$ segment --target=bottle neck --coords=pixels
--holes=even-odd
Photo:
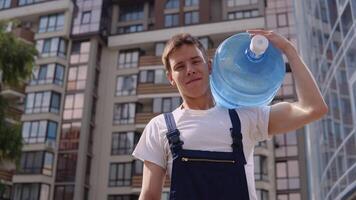
[[[249,49],[251,48],[247,48],[245,51],[245,55],[248,59],[249,60],[252,62],[253,62],[257,63],[262,61],[264,57],[265,53],[258,55],[257,55],[253,52]]]

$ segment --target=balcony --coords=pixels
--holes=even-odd
[[[24,98],[25,96],[24,94],[25,90],[25,86],[23,83],[22,85],[16,86],[2,85],[2,90],[0,91],[0,95],[7,99],[13,99]]]
[[[171,85],[167,84],[161,84],[145,83],[141,83],[143,84],[138,84],[137,89],[137,93],[138,95],[143,94],[150,94],[167,93],[178,93],[178,91],[177,89],[172,87]]]
[[[163,65],[162,60],[161,62],[161,57],[159,56],[141,56],[139,62],[139,67],[154,66],[159,65]]]
[[[17,108],[11,106],[5,109],[5,117],[8,119],[13,120],[17,122],[20,122],[22,114],[23,114],[23,111]]]
[[[136,176],[132,176],[132,187],[135,187],[140,188],[142,185],[142,176],[138,175],[134,175]],[[169,187],[171,183],[170,179],[169,178],[167,174],[165,179],[164,186],[165,187]]]
[[[17,27],[19,28],[15,28],[12,32],[15,36],[27,42],[34,44],[35,40],[34,39],[34,32],[33,32],[30,30],[23,27]]]
[[[160,114],[161,113],[136,113],[135,118],[135,123],[138,124],[146,124],[154,117]]]

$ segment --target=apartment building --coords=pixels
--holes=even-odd
[[[142,180],[142,162],[133,158],[131,154],[145,126],[151,118],[163,112],[173,111],[182,101],[176,88],[171,87],[165,77],[164,67],[161,61],[161,55],[166,41],[176,33],[188,32],[199,38],[212,58],[217,47],[226,38],[236,33],[255,28],[266,28],[276,30],[295,42],[295,22],[293,14],[293,3],[289,0],[103,0],[55,0],[51,1],[15,0],[2,0],[0,6],[0,19],[17,19],[21,21],[21,29],[25,35],[33,40],[40,54],[37,58],[33,77],[28,83],[23,117],[21,117],[24,145],[20,168],[12,179],[12,198],[18,200],[27,198],[34,199],[52,199],[56,200],[85,199],[131,200],[138,199]],[[300,130],[257,144],[255,152],[255,175],[258,198],[262,200],[272,199],[291,200],[305,199],[306,191],[306,183],[304,155],[304,130]],[[285,81],[274,102],[295,100],[294,82],[287,62],[288,69]],[[168,199],[170,179],[167,177],[161,199]]]

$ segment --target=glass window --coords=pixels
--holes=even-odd
[[[110,195],[108,196],[108,200],[136,200],[140,197],[137,195],[133,194],[131,195]]]
[[[199,0],[185,0],[185,4],[183,4],[187,7],[199,5]]]
[[[187,12],[184,14],[185,18],[183,19],[185,19],[185,23],[186,25],[190,24],[194,24],[199,23],[199,12],[197,11],[193,11],[195,12]]]
[[[165,24],[164,22],[165,27],[171,27],[178,26],[179,24],[179,15],[177,14],[166,14],[165,17]]]
[[[336,0],[328,0],[327,3],[330,23],[331,23],[331,27],[333,27],[334,26],[338,16],[338,11],[337,7]]]
[[[25,143],[43,143],[48,140],[55,141],[56,139],[57,127],[57,123],[52,121],[48,121],[42,120],[44,121],[39,121],[23,122],[22,135],[22,137]]]
[[[31,174],[42,174],[50,176],[52,175],[53,159],[53,153],[45,152],[22,152],[21,156],[20,167],[20,173]]]
[[[41,113],[48,112],[57,113],[59,112],[60,102],[60,94],[55,92],[38,92],[34,93],[29,93],[27,94],[26,103],[25,113],[29,114],[32,113]]]
[[[277,26],[279,27],[283,27],[288,26],[288,18],[287,13],[277,13]]]
[[[267,157],[257,155],[259,156],[254,156],[254,163],[255,169],[254,167],[255,180],[268,180],[268,172]]]
[[[54,195],[54,200],[73,200],[74,194],[74,185],[63,185],[61,186],[55,186]]]
[[[20,200],[36,200],[41,199],[39,200],[44,200],[49,198],[49,185],[45,184],[35,183],[16,183],[13,188],[14,190],[13,195],[13,199]]]
[[[350,29],[352,25],[353,21],[352,22],[352,17],[350,3],[348,3],[344,11],[341,16],[341,23],[342,27],[343,35],[346,36]]]
[[[125,51],[120,51],[118,61],[118,68],[133,68],[138,66],[139,56],[139,51],[137,50],[127,50]]]
[[[63,119],[66,120],[77,119],[81,119],[83,110],[84,98],[84,94],[82,93],[76,93],[78,94],[74,94],[66,95],[65,102],[65,104],[63,114]]]
[[[84,90],[86,85],[87,69],[87,65],[81,65],[77,66],[73,66],[69,68],[69,72],[67,84],[67,90]]]
[[[112,143],[111,154],[114,155],[128,155],[132,153],[135,144],[136,143],[134,142],[138,140],[136,134],[133,132],[121,132],[117,133],[113,133],[112,138]]]
[[[11,4],[11,0],[0,0],[0,11],[1,9],[10,8]]]
[[[268,197],[268,191],[266,190],[260,189],[256,189],[257,199],[260,200],[266,200],[270,199]]]
[[[64,74],[64,66],[63,66],[59,64],[44,64],[46,65],[41,65],[37,68],[34,69],[33,74],[33,78],[32,78],[30,83],[31,85],[50,84],[54,84],[61,85],[63,84]]]
[[[120,6],[120,12],[119,21],[121,22],[130,21],[139,20],[143,19],[144,15],[144,11],[143,4],[133,4],[129,6]]]
[[[155,55],[157,56],[161,56],[162,55],[164,50],[165,44],[164,42],[158,42],[160,43],[156,43],[155,46]]]
[[[246,5],[256,3],[258,2],[255,0],[227,0],[227,6],[230,7],[238,6],[242,5]]]
[[[179,0],[167,0],[166,3],[165,7],[166,9],[179,8]]]
[[[135,103],[123,103],[119,104],[115,104],[114,108],[114,112],[113,123],[116,124],[130,124],[134,123],[135,117]]]
[[[63,57],[63,59],[66,55],[66,42],[64,39],[60,38],[50,38],[42,40],[37,40],[36,45],[36,47],[41,57],[51,57],[56,56]]]
[[[137,79],[137,75],[127,75],[125,76],[119,76],[117,77],[116,92],[116,96],[122,96],[131,95],[135,95],[136,93]]]
[[[297,156],[298,154],[297,140],[297,136],[295,132],[291,132],[287,134],[284,134],[276,135],[275,140],[275,156],[278,157],[288,157]]]
[[[59,150],[77,150],[79,146],[80,132],[81,127],[81,123],[79,122],[72,122],[70,123],[63,123],[61,132],[59,146]]]
[[[70,59],[70,63],[72,64],[83,63],[87,63],[89,58],[90,46],[90,41],[82,41],[78,42],[74,42],[72,48],[71,56]]]
[[[155,98],[153,102],[153,112],[155,113],[170,112],[172,111],[180,105],[182,101],[180,97],[172,97],[168,98]]]
[[[118,34],[130,33],[134,32],[138,32],[143,31],[143,26],[142,24],[138,24],[136,25],[132,25],[120,27],[118,27],[118,31],[117,29]]]
[[[86,11],[82,13],[81,24],[90,24],[91,20],[91,11]]]
[[[72,182],[75,180],[76,174],[77,154],[78,153],[59,153],[58,156],[57,166],[56,179],[57,182]]]
[[[109,187],[125,186],[129,186],[131,185],[132,171],[132,163],[112,163],[110,164],[109,177]]]
[[[278,161],[276,165],[277,185],[277,190],[288,190],[298,189],[300,188],[299,169],[299,164],[298,160],[289,160],[287,161]]]

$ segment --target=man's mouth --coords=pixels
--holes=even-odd
[[[186,84],[189,84],[193,82],[201,80],[203,78],[196,78],[191,80],[190,79],[187,83],[186,81]]]

